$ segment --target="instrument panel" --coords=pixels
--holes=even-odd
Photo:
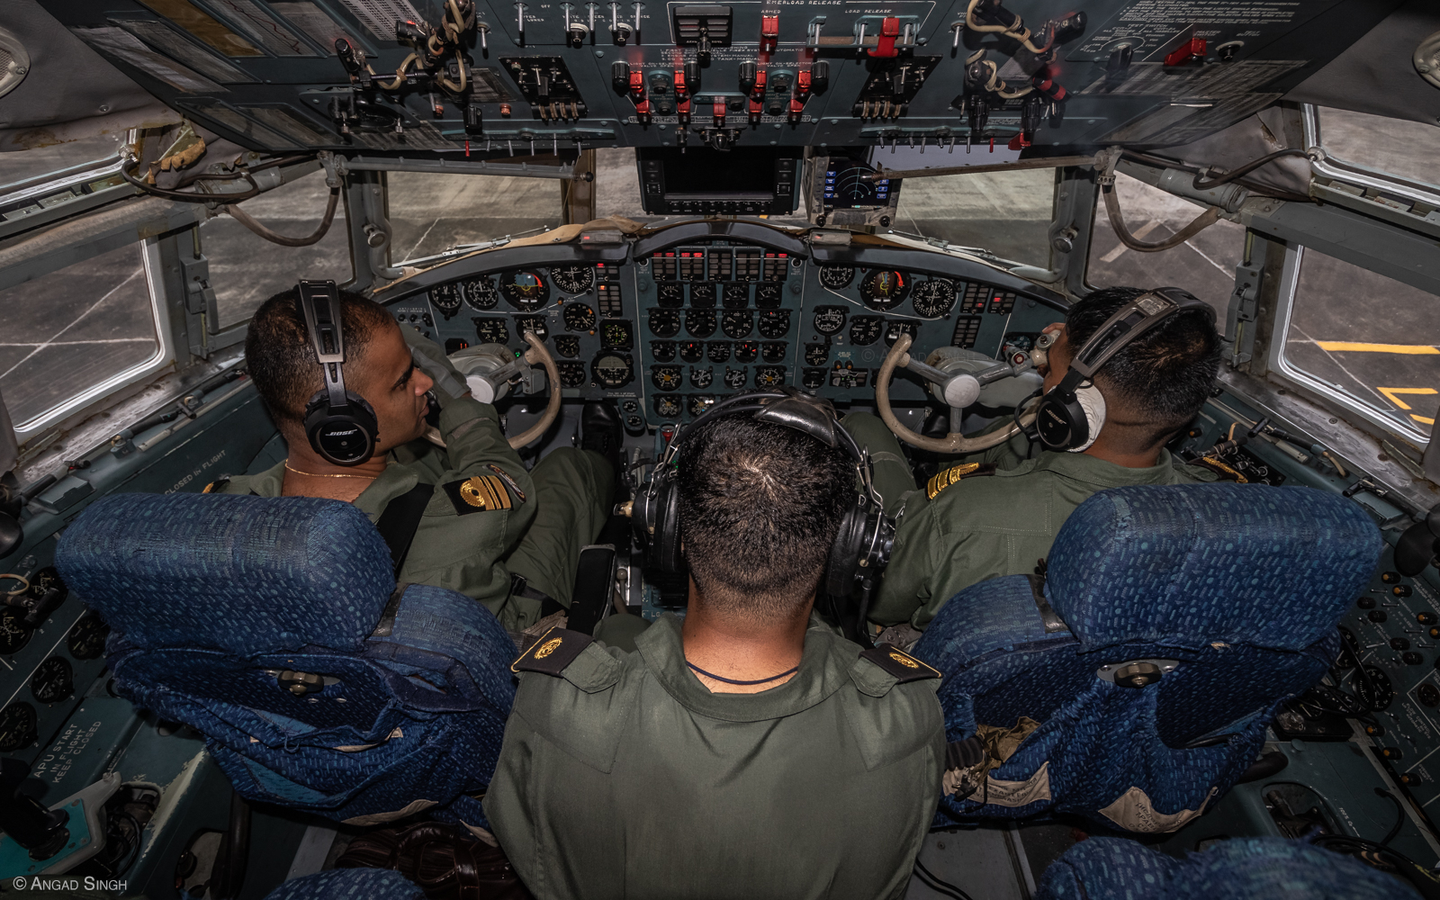
[[[1026,349],[1043,326],[1060,318],[1061,299],[973,258],[878,241],[864,247],[819,249],[780,229],[738,223],[690,222],[648,235],[592,260],[583,248],[503,248],[440,266],[407,283],[407,293],[380,297],[400,319],[430,334],[451,353],[476,343],[497,343],[520,351],[526,329],[541,337],[556,359],[565,397],[617,400],[631,432],[691,419],[729,393],[790,385],[843,404],[870,400],[883,358],[902,334],[909,334],[920,357],[939,347],[957,347],[995,357],[1008,342]],[[903,372],[896,377],[891,400],[900,406],[926,403],[927,395],[919,380]]]

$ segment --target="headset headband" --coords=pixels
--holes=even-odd
[[[1212,307],[1179,288],[1166,287],[1156,289],[1141,295],[1108,318],[1072,357],[1068,371],[1059,388],[1072,390],[1084,381],[1089,381],[1119,351],[1172,316],[1192,309],[1203,310],[1213,325],[1216,315]]]
[[[317,360],[321,367],[328,399],[329,412],[336,413],[348,406],[342,368],[345,357],[341,311],[341,302],[335,282],[328,281],[300,281],[298,285],[298,305],[305,322]]]

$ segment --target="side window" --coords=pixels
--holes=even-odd
[[[1420,445],[1427,444],[1440,400],[1440,297],[1315,251],[1299,248],[1288,259],[1286,284],[1290,295],[1282,343],[1277,345],[1278,370],[1312,388],[1331,396]]]
[[[1332,108],[1316,108],[1315,113],[1318,123],[1318,143],[1328,157],[1346,167],[1418,183],[1435,191],[1440,191],[1440,175],[1435,166],[1435,147],[1440,131],[1434,124],[1402,120]]]
[[[7,311],[4,337],[0,341],[0,393],[21,438],[125,380],[136,378],[166,362],[167,354],[159,337],[158,316],[152,295],[144,244],[133,244],[101,254],[0,291],[0,306]]]
[[[1235,287],[1235,268],[1242,261],[1245,244],[1244,227],[1221,219],[1174,248],[1156,252],[1141,252],[1125,247],[1110,224],[1103,199],[1098,197],[1085,280],[1093,287],[1131,286],[1145,288],[1172,286],[1181,288],[1217,308],[1217,326],[1224,332],[1229,299]],[[1137,239],[1151,244],[1177,233],[1205,208],[1117,172],[1115,188],[1125,227]]]
[[[96,137],[31,149],[0,152],[0,208],[8,214],[18,208],[11,203],[21,198],[8,196],[30,193],[30,189],[48,183],[81,178],[87,173],[116,164],[124,142],[124,134],[108,134]]]
[[[319,242],[305,247],[286,247],[259,237],[231,216],[223,215],[208,219],[200,227],[201,250],[209,260],[209,282],[215,291],[220,320],[217,330],[246,321],[267,298],[294,285],[300,277],[344,283],[354,277],[345,207],[342,197],[329,230]],[[271,230],[285,236],[304,237],[316,230],[330,196],[323,171],[315,171],[243,203],[243,210]]]
[[[557,227],[564,223],[562,181],[554,179],[391,172],[386,174],[387,215],[393,231],[390,256],[393,265],[438,254],[457,246]]]

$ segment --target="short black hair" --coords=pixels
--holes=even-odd
[[[1211,317],[1202,309],[1178,312],[1116,353],[1095,376],[1108,395],[1154,423],[1156,441],[1188,423],[1196,416],[1214,388],[1220,362],[1220,338]],[[1116,312],[1147,291],[1132,287],[1114,287],[1095,291],[1072,306],[1067,315],[1067,341],[1072,356]]]
[[[846,509],[855,501],[856,465],[844,447],[831,447],[795,429],[737,415],[720,418],[687,437],[680,450],[678,475],[679,517],[682,551],[703,601],[724,614],[764,622],[785,620],[799,613],[816,590]]]
[[[298,288],[290,288],[271,297],[259,308],[250,324],[245,345],[247,370],[271,414],[278,422],[300,423],[308,400],[324,388],[323,378],[304,319],[298,307]],[[383,306],[356,293],[341,290],[341,324],[346,353],[346,374],[354,375],[364,356],[366,346],[378,327],[391,319]],[[353,379],[347,379],[347,388],[353,390]]]

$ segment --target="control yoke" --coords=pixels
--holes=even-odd
[[[511,379],[519,378],[521,389],[527,394],[537,394],[548,387],[549,395],[545,413],[536,424],[521,434],[508,439],[510,446],[515,450],[535,440],[548,430],[559,414],[561,403],[560,377],[556,363],[541,339],[532,332],[526,331],[523,338],[532,346],[521,355],[500,344],[486,344],[460,351],[451,356],[451,361],[464,376],[473,396],[482,402],[492,403],[508,394]],[[545,377],[540,377],[532,367],[543,366]]]

